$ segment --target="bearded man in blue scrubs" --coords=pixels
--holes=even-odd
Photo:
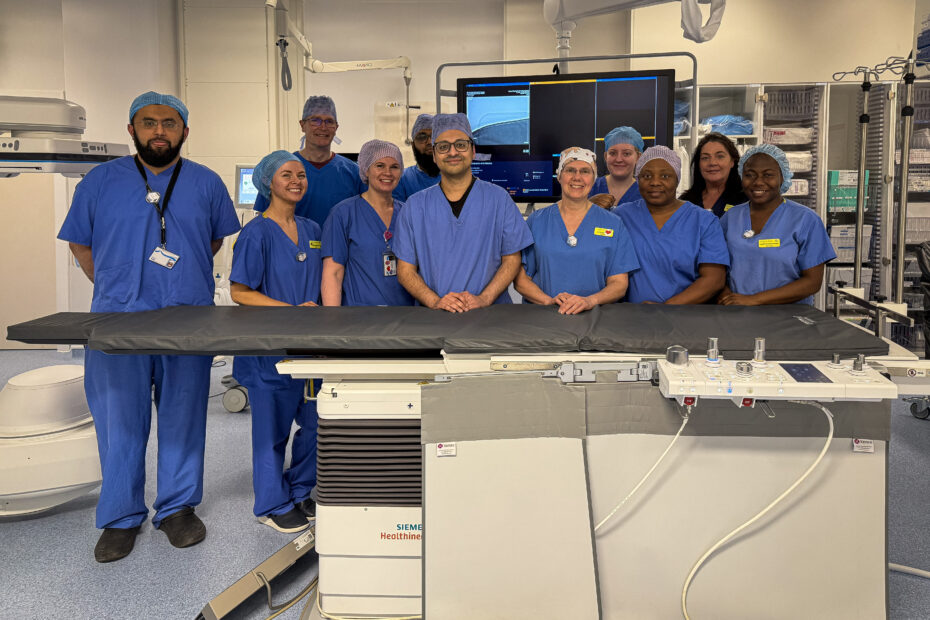
[[[236,233],[240,227],[229,194],[218,174],[179,155],[188,133],[188,110],[181,101],[170,95],[148,92],[137,97],[130,106],[128,130],[138,153],[95,166],[76,187],[72,205],[57,238],[67,241],[84,273],[94,284],[91,312],[135,312],[179,305],[212,305],[214,293],[213,258],[226,236]],[[103,480],[96,512],[96,527],[104,529],[94,550],[97,562],[117,561],[129,554],[148,511],[144,498],[146,449],[151,423],[153,394],[158,417],[157,491],[152,524],[167,535],[170,543],[179,548],[197,544],[205,538],[206,528],[193,509],[202,500],[206,415],[211,359],[205,356],[110,355],[88,349],[85,359],[85,392],[95,424]]]
[[[305,137],[303,149],[293,152],[304,166],[307,176],[308,190],[296,207],[296,215],[312,220],[322,227],[333,206],[346,199],[364,192],[368,188],[360,179],[358,164],[345,157],[332,152],[331,148],[338,126],[335,103],[328,95],[309,96],[305,103],[302,117],[299,123]],[[254,205],[254,211],[263,212],[267,209],[270,200],[259,194]]]
[[[512,303],[506,289],[516,276],[521,264],[521,250],[533,244],[533,238],[519,210],[505,189],[478,179],[472,174],[471,165],[474,155],[473,134],[465,114],[436,114],[432,123],[433,156],[441,175],[440,183],[412,195],[399,215],[394,251],[398,260],[398,280],[422,306],[453,312],[463,312],[497,303]]]
[[[421,114],[416,118],[411,132],[412,148],[415,160],[415,164],[408,167],[404,170],[401,178],[393,193],[394,198],[405,203],[412,194],[437,184],[440,179],[440,171],[433,158],[432,141],[432,123],[433,115],[427,114]]]

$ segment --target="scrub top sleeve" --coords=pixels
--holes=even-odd
[[[57,237],[61,240],[87,246],[92,246],[93,231],[94,207],[97,197],[96,186],[90,189],[85,178],[76,187],[71,205]]]
[[[723,232],[725,240],[728,233],[728,228],[731,218],[730,211],[726,211],[719,221],[721,228]]]
[[[527,274],[530,278],[534,277],[537,271],[537,259],[535,247],[535,233],[534,235],[534,243],[523,249],[521,254],[522,264]],[[539,218],[540,211],[535,211],[527,218],[526,223],[532,234]]]
[[[798,257],[798,266],[802,271],[832,260],[837,257],[829,237],[819,217],[815,216],[810,218],[810,222],[801,222],[802,227],[798,239],[799,250]]]
[[[396,257],[405,262],[414,265],[418,265],[412,217],[413,210],[407,206],[398,213],[392,248]]]
[[[711,213],[705,212],[711,218],[703,217],[701,236],[701,243],[697,263],[700,264],[718,264],[730,267],[729,253],[718,218]]]
[[[211,210],[212,240],[218,240],[240,231],[241,227],[231,199],[227,189],[220,179],[216,176],[213,186],[213,190],[210,198]]]
[[[337,207],[331,211],[322,228],[322,258],[332,257],[335,262],[345,266],[348,260],[348,230],[349,226],[347,214],[347,209]]]
[[[255,227],[248,227],[240,235],[235,244],[229,281],[242,284],[254,290],[260,290],[263,280],[265,268],[265,259],[261,241],[257,234],[251,234],[257,231]]]
[[[640,264],[636,255],[632,240],[629,235],[624,224],[618,217],[618,222],[614,225],[616,229],[615,239],[617,244],[611,264],[606,275],[611,276],[634,271],[640,268]]]
[[[504,256],[518,252],[528,247],[534,243],[532,234],[516,204],[507,197],[506,202],[510,204],[503,203],[500,207],[504,209],[504,219],[502,228],[501,255]]]

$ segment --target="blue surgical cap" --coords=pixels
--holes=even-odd
[[[458,130],[464,132],[470,140],[474,138],[471,129],[470,124],[466,115],[462,113],[456,113],[454,114],[436,114],[432,120],[432,143],[435,144],[439,135],[447,131],[454,130]]]
[[[629,144],[635,147],[641,154],[644,150],[644,142],[640,133],[633,128],[628,126],[621,126],[613,129],[605,135],[604,141],[606,150],[617,144]]]
[[[281,166],[289,161],[301,161],[293,154],[284,150],[277,150],[265,156],[253,170],[252,178],[252,182],[262,196],[270,200],[271,196],[270,184],[274,175]]]
[[[740,158],[738,164],[738,173],[742,178],[745,163],[753,156],[759,154],[764,154],[769,156],[776,162],[780,169],[783,179],[780,189],[782,193],[786,192],[791,186],[791,180],[793,176],[789,163],[785,154],[781,149],[774,145],[770,144],[761,144],[749,148]]]
[[[417,116],[411,131],[411,138],[415,137],[420,131],[431,129],[434,117],[430,114],[421,114]]]
[[[331,97],[325,95],[309,96],[304,105],[302,119],[315,115],[328,115],[332,116],[334,120],[337,119],[335,103]]]
[[[655,159],[661,159],[667,162],[673,169],[678,179],[681,180],[681,159],[675,151],[663,145],[656,145],[647,149],[638,159],[635,167],[634,174],[638,177],[641,170],[646,164]]]
[[[141,108],[150,105],[165,105],[171,107],[177,111],[186,127],[188,120],[188,110],[184,103],[179,99],[171,95],[161,94],[153,91],[149,91],[140,95],[134,99],[130,107],[129,118],[131,124],[135,115]]]

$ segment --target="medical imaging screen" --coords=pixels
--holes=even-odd
[[[598,176],[606,174],[603,137],[616,126],[632,126],[643,135],[646,148],[655,144],[671,146],[673,131],[674,70],[644,72],[623,72],[490,78],[462,78],[457,83],[458,110],[467,115],[474,135],[477,154],[471,168],[477,177],[504,187],[518,202],[541,202],[558,200],[560,187],[554,175],[561,151],[571,145],[592,149],[598,156]]]

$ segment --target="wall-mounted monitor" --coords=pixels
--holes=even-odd
[[[259,192],[252,182],[252,176],[255,165],[236,165],[235,182],[235,204],[236,208],[249,210],[253,209]]]
[[[598,156],[598,175],[605,174],[603,137],[614,127],[625,125],[632,126],[643,135],[646,148],[655,144],[671,146],[673,134],[673,109],[675,85],[673,70],[641,71],[484,78],[460,78],[457,83],[458,110],[468,116],[475,138],[476,156],[471,168],[477,177],[505,187],[517,202],[553,202],[560,197],[560,187],[554,175],[560,152],[571,145],[594,150]]]

